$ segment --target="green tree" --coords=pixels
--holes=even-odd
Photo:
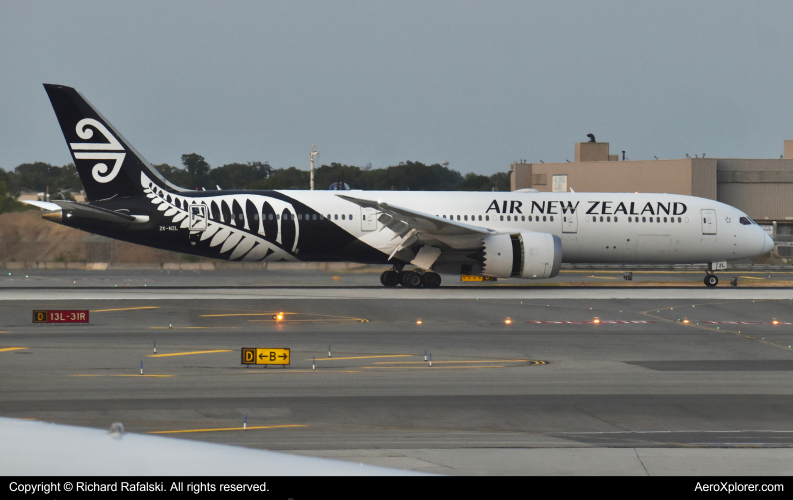
[[[491,180],[488,176],[480,175],[473,173],[467,173],[464,177],[460,185],[459,189],[463,191],[491,191],[492,187]]]
[[[310,180],[309,172],[305,170],[300,170],[293,166],[285,169],[274,169],[268,178],[254,182],[249,185],[249,189],[308,189]]]
[[[83,188],[82,184],[74,164],[70,163],[61,167],[57,178],[50,185],[50,192],[80,192]]]
[[[195,153],[183,154],[181,157],[182,162],[188,175],[188,185],[182,187],[192,188],[197,188],[206,187],[211,166],[206,162],[204,157]]]
[[[208,175],[208,183],[213,189],[216,185],[224,189],[243,189],[257,182],[268,178],[273,171],[268,162],[258,162],[238,163],[231,163],[212,169]]]
[[[0,180],[0,214],[7,212],[18,211],[22,211],[31,207],[19,202],[8,193],[7,185],[4,180]],[[0,168],[0,172],[3,172]]]
[[[15,168],[16,182],[18,189],[26,189],[38,192],[42,192],[46,190],[47,186],[53,186],[61,173],[61,168],[44,162],[36,162],[34,163],[25,163],[21,164]]]
[[[509,172],[499,172],[490,176],[491,185],[495,188],[496,191],[510,191],[511,187],[511,183],[510,176]]]
[[[188,186],[190,182],[187,172],[182,168],[173,166],[166,163],[161,164],[154,164],[153,167],[159,171],[167,180],[176,185],[182,187]]]

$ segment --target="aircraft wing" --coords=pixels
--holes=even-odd
[[[337,194],[340,198],[365,208],[375,208],[387,217],[380,216],[379,221],[400,235],[406,234],[412,230],[429,235],[452,236],[483,234],[491,234],[496,232],[490,229],[469,225],[417,211],[377,201],[361,199],[345,195]]]

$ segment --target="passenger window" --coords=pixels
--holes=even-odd
[[[673,223],[675,222],[675,218],[674,217],[670,217],[670,222]]]
[[[489,215],[486,215],[485,217],[486,221],[489,221]]]
[[[642,217],[642,222],[646,222],[646,217]]]
[[[345,214],[342,214],[341,216],[342,220],[345,220]]]
[[[460,215],[457,215],[457,221],[460,221],[461,219]]]
[[[480,214],[478,217],[479,222],[480,221],[482,221],[482,217]]]
[[[338,214],[334,214],[334,220],[338,220]]]
[[[521,221],[525,221],[525,216],[521,216]]]
[[[656,222],[659,223],[661,222],[661,218],[660,217],[656,217]]]
[[[600,216],[600,222],[603,222],[604,220],[602,216]]]
[[[507,217],[507,221],[511,221],[511,216],[508,215]]]
[[[504,220],[504,216],[502,216],[504,215],[500,216],[500,220],[503,221]]]
[[[532,222],[532,216],[530,215],[528,219],[529,222]]]
[[[298,214],[298,220],[302,220],[302,214]]]
[[[351,213],[348,218],[350,219],[348,220],[353,220],[353,216]]]
[[[552,216],[550,216],[550,221],[553,222],[554,221],[554,217]]]
[[[611,220],[610,216],[608,217],[607,218],[607,222],[611,222]]]
[[[628,222],[632,222],[632,217],[629,216]]]
[[[466,221],[468,221],[468,217],[466,214],[464,217],[465,222]]]
[[[618,219],[616,215],[614,218],[614,222],[618,222]]]
[[[663,223],[664,221],[666,224],[667,220],[667,217],[664,217],[663,219]]]
[[[543,216],[543,220],[545,223],[546,219],[546,216]]]

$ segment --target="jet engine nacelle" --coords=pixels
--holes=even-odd
[[[484,260],[482,274],[502,278],[516,277],[532,279],[539,279],[552,278],[558,274],[561,266],[562,256],[562,246],[560,238],[549,233],[529,232],[521,232],[513,234],[501,234],[484,237]]]

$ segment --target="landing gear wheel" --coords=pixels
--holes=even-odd
[[[429,272],[424,274],[424,286],[427,288],[436,288],[440,286],[441,282],[441,278],[439,274],[433,272]]]
[[[402,285],[408,287],[413,288],[417,288],[421,287],[424,283],[424,277],[422,274],[410,271],[412,272],[402,272]]]
[[[716,287],[719,281],[718,277],[713,274],[709,274],[704,278],[704,282],[706,286],[711,287]]]
[[[389,270],[382,273],[380,277],[380,280],[383,285],[387,287],[392,287],[397,286],[400,282],[400,273],[393,270]]]

